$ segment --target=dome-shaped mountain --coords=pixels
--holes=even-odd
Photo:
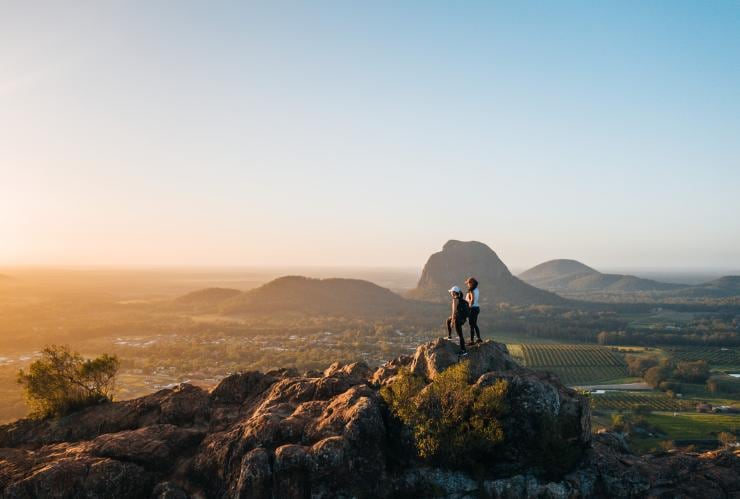
[[[542,263],[522,273],[518,276],[526,282],[539,288],[555,292],[608,292],[613,293],[675,290],[686,286],[685,285],[665,283],[629,275],[613,274],[604,274],[576,260],[564,259],[557,259]]]
[[[403,313],[410,305],[409,301],[389,290],[368,281],[353,279],[336,278],[318,279],[299,276],[286,276],[274,280],[258,288],[243,293],[224,302],[222,306],[223,310],[231,313],[248,312],[252,313],[297,312],[326,315],[350,315],[365,316]]]
[[[599,274],[596,270],[578,261],[569,259],[559,259],[548,261],[535,266],[518,276],[526,282],[545,289],[558,288],[561,283],[580,276]]]
[[[482,302],[522,304],[556,304],[565,303],[564,299],[554,294],[536,288],[515,277],[492,249],[485,244],[475,241],[465,242],[450,239],[444,246],[442,250],[430,256],[424,268],[417,287],[408,294],[413,298],[432,301],[448,300],[447,290],[454,285],[463,286],[464,280],[470,276],[476,277],[480,284]]]

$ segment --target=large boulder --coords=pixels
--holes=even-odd
[[[511,358],[505,345],[490,340],[469,347],[467,356],[461,358],[459,343],[456,341],[452,341],[439,338],[417,348],[409,366],[412,373],[421,376],[430,381],[447,368],[464,360],[468,362],[471,374],[475,379],[485,373],[492,372],[506,371],[519,368],[515,361]]]

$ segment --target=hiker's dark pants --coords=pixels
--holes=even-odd
[[[454,324],[455,329],[459,337],[460,346],[462,350],[465,350],[465,344],[463,335],[463,331],[462,327],[465,321],[459,322],[461,321],[455,321]],[[451,338],[452,332],[453,322],[453,318],[449,317],[446,322],[447,327],[448,331],[448,338]]]
[[[478,339],[481,339],[480,332],[477,321],[478,320],[478,316],[480,312],[480,307],[471,307],[470,312],[469,322],[470,330],[470,337],[471,341],[474,341],[476,334]]]

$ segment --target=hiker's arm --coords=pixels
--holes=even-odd
[[[453,320],[453,323],[456,322],[457,316],[456,318],[457,314],[458,302],[459,298],[454,298],[452,301],[452,312],[451,316]]]

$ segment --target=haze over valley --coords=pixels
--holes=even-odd
[[[684,286],[619,275],[604,274],[573,260],[549,261],[520,275],[529,285],[515,277],[492,249],[483,243],[452,241],[430,257],[421,272],[410,269],[284,269],[295,275],[281,276],[281,269],[6,269],[7,278],[0,287],[0,304],[3,314],[0,367],[4,420],[22,416],[27,410],[14,381],[15,373],[37,358],[42,347],[52,343],[69,344],[89,356],[103,351],[119,355],[123,361],[117,397],[130,398],[185,381],[211,387],[231,372],[292,366],[301,369],[319,369],[331,361],[361,358],[370,365],[379,365],[396,356],[413,351],[418,344],[444,334],[442,322],[448,311],[445,288],[474,274],[481,279],[486,313],[481,319],[482,330],[499,341],[504,341],[524,358],[535,345],[596,345],[639,348],[660,346],[666,353],[682,347],[682,356],[718,355],[724,359],[716,368],[720,374],[736,369],[740,346],[740,291],[734,276],[703,285]],[[586,364],[571,371],[567,366],[552,367],[569,383],[591,384],[629,378],[621,352],[617,351],[612,371],[588,365],[588,352],[569,361]]]

